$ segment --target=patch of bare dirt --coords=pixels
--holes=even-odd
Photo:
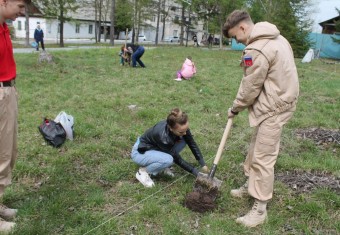
[[[317,145],[322,148],[328,147],[331,146],[340,147],[340,130],[330,130],[318,128],[309,128],[305,129],[299,129],[295,132],[298,138],[303,139],[310,139],[314,141],[316,145]],[[335,151],[335,150],[336,149],[332,150]]]
[[[209,191],[201,189],[203,188],[199,188],[195,190],[194,191],[187,194],[184,202],[184,206],[191,210],[196,212],[203,213],[208,211],[212,211],[217,208],[217,205],[216,201],[215,201],[218,195],[218,189],[216,188],[211,188]]]
[[[306,172],[292,171],[288,172],[281,173],[276,174],[276,179],[284,183],[298,193],[307,193],[318,188],[326,188],[336,192],[336,193],[340,194],[340,179],[328,173],[316,172]]]

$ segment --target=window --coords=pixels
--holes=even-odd
[[[80,33],[80,24],[76,24],[76,28],[75,31],[76,33]]]
[[[22,22],[20,21],[18,21],[18,30],[22,30]]]
[[[88,32],[89,34],[93,34],[93,25],[89,25]]]
[[[51,34],[52,28],[51,30],[52,26],[51,23],[46,24],[47,27],[46,28],[49,34],[50,32]]]
[[[176,36],[177,38],[178,34],[178,30],[174,30],[173,32],[173,36]]]
[[[7,25],[12,25],[13,23],[13,21],[9,19],[4,21],[6,22]]]

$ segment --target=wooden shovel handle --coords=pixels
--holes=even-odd
[[[128,28],[126,28],[125,40],[124,54],[124,59],[126,59],[126,50],[125,49],[127,49],[127,42],[128,32]]]
[[[215,165],[217,165],[220,160],[225,144],[229,133],[232,125],[232,119],[234,118],[228,118],[228,120],[222,137],[217,153],[213,163]]]

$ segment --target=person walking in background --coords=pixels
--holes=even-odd
[[[194,33],[192,40],[193,38],[194,43],[194,47],[196,45],[198,47],[199,47],[197,35],[195,34]]]
[[[137,45],[130,43],[129,42],[126,46],[126,48],[124,49],[126,52],[131,54],[132,62],[132,67],[137,67],[137,62],[143,68],[145,68],[145,66],[141,59],[140,59],[143,55],[145,50],[143,46],[141,45]]]
[[[10,32],[6,23],[6,20],[14,21],[19,16],[25,16],[25,3],[29,3],[29,0],[0,0],[0,233],[10,233],[13,229],[16,223],[5,221],[14,219],[17,213],[17,209],[13,209],[6,207],[3,203],[3,197],[5,190],[11,183],[12,170],[13,170],[17,156],[17,140],[18,124],[17,120],[18,114],[18,108],[17,91],[15,87],[16,71],[16,64],[14,59],[12,43],[10,37]]]
[[[210,34],[208,38],[208,47],[211,48],[213,44],[213,41],[214,39],[212,34]]]
[[[153,187],[154,183],[150,176],[151,175],[156,175],[161,172],[172,177],[175,176],[169,167],[175,163],[188,172],[196,176],[200,171],[183,159],[179,154],[183,150],[186,145],[188,145],[191,151],[202,168],[203,172],[208,173],[209,170],[205,163],[204,159],[199,148],[194,140],[194,139],[189,128],[189,124],[188,115],[178,108],[173,108],[166,119],[159,122],[145,132],[142,136],[138,138],[133,147],[131,154],[132,160],[140,166],[139,170],[136,174],[136,178],[146,187]]]
[[[45,50],[44,43],[44,35],[43,31],[40,26],[40,24],[37,24],[37,27],[34,32],[34,38],[37,44],[36,50],[39,51],[39,43],[41,44],[41,48],[44,50]]]
[[[196,67],[193,61],[191,56],[188,56],[185,60],[182,66],[180,71],[177,71],[177,78],[174,80],[178,81],[182,81],[182,79],[189,80],[196,74]]]
[[[228,117],[232,118],[244,109],[248,108],[250,126],[255,128],[246,159],[243,165],[245,175],[247,178],[245,184],[238,189],[231,190],[231,195],[235,197],[242,197],[249,195],[255,199],[252,209],[244,216],[237,218],[236,222],[244,225],[248,227],[254,227],[265,222],[267,215],[266,205],[273,195],[274,175],[274,167],[278,156],[280,145],[280,140],[283,127],[293,115],[296,108],[299,92],[299,85],[298,76],[292,49],[289,43],[280,33],[276,26],[267,22],[261,22],[254,24],[249,14],[245,11],[239,10],[235,10],[228,17],[223,27],[223,33],[225,37],[232,38],[246,45],[242,57],[243,77],[237,94],[232,106],[228,111]]]

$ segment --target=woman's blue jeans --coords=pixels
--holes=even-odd
[[[155,150],[151,150],[147,151],[143,154],[139,153],[137,149],[140,141],[139,138],[138,138],[132,149],[131,156],[133,161],[139,165],[143,167],[146,167],[147,172],[150,174],[156,175],[160,172],[174,164],[173,159],[173,158],[170,154],[163,152]],[[174,145],[173,149],[176,153],[180,153],[184,148],[186,145],[186,143],[182,137],[181,140]]]
[[[137,66],[137,61],[141,67],[145,67],[145,66],[141,60],[140,58],[141,58],[144,53],[144,49],[145,50],[143,46],[139,46],[137,50],[132,54],[132,66],[135,67]]]

